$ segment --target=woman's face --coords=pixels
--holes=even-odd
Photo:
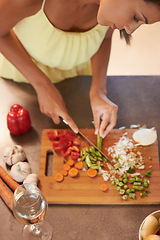
[[[112,27],[114,29],[125,29],[128,34],[130,34],[134,32],[141,24],[151,24],[160,21],[160,8],[156,5],[150,2],[146,2],[143,0],[100,0],[100,5],[97,18],[99,24]]]

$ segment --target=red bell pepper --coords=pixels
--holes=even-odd
[[[76,152],[72,151],[71,154],[71,155],[72,160],[77,160],[80,156],[80,152]]]
[[[64,157],[68,156],[71,152],[70,148],[68,148],[61,151],[61,152]]]
[[[29,112],[21,106],[17,104],[15,104],[11,106],[10,111],[7,115],[7,125],[10,132],[15,135],[26,134],[24,133],[28,132],[31,126],[31,121],[30,119]]]
[[[74,160],[78,159],[80,155],[80,151],[79,144],[80,146],[80,141],[79,139],[75,137],[75,134],[67,130],[58,130],[57,129],[47,132],[47,135],[48,137],[52,142],[53,149],[56,151],[61,151],[61,153],[64,157],[68,157],[66,156],[71,155],[71,158]]]
[[[80,148],[78,146],[74,146],[74,145],[69,148],[71,148],[71,152],[80,152]]]
[[[59,137],[59,133],[57,129],[47,132],[47,135],[50,140],[54,140],[58,138]]]
[[[74,146],[75,145],[78,145],[79,147],[80,143],[80,139],[79,138],[75,138],[73,141]]]

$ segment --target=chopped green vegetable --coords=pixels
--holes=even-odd
[[[137,177],[135,179],[136,182],[142,182],[142,179],[141,179]]]
[[[119,194],[123,195],[125,192],[125,190],[124,189],[120,189]]]
[[[102,156],[100,152],[99,151],[95,151],[97,152],[95,153],[97,157],[103,158],[102,157]]]
[[[115,184],[118,185],[119,183],[119,179],[115,179]]]
[[[134,199],[136,198],[135,193],[129,193],[129,198]]]
[[[123,180],[123,178],[119,177],[119,181],[122,182]]]
[[[126,184],[128,183],[128,179],[124,178],[126,179],[123,179],[123,183]]]
[[[119,163],[116,163],[114,166],[115,170],[118,170],[119,168]]]
[[[127,200],[128,198],[128,196],[127,195],[123,195],[122,198],[123,200]]]
[[[115,188],[117,189],[116,190],[119,192],[121,189],[121,187],[119,186]]]
[[[123,187],[126,191],[128,189],[128,185],[124,185]]]
[[[123,187],[124,184],[121,182],[120,181],[118,185],[121,187]]]
[[[97,147],[100,151],[101,150],[102,144],[102,138],[98,132],[97,137]]]
[[[135,182],[135,178],[130,178],[130,183],[134,183]]]
[[[86,170],[88,169],[88,166],[84,160],[83,165]]]
[[[130,191],[130,192],[134,193],[135,191],[136,190],[132,188]]]
[[[140,191],[142,191],[144,189],[143,186],[133,186],[133,189]]]
[[[150,170],[145,173],[143,174],[147,177],[150,178],[151,176],[152,171]]]
[[[147,187],[148,187],[149,183],[150,182],[146,179],[144,179],[144,186]]]
[[[113,182],[112,180],[111,185],[115,185],[116,184],[114,180]]]
[[[141,186],[141,182],[134,182],[133,185],[136,186]]]
[[[132,191],[129,189],[127,189],[126,192],[128,194]]]
[[[124,174],[123,177],[125,179],[129,178],[128,177],[127,174]]]
[[[143,197],[143,193],[141,191],[140,193],[140,197]]]
[[[135,169],[133,168],[129,168],[127,171],[127,173],[134,173],[135,171]]]

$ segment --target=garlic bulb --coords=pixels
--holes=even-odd
[[[14,145],[16,146],[9,146],[5,148],[4,153],[4,160],[7,165],[11,166],[17,163],[17,162],[21,162],[25,160],[26,158],[26,154],[23,149],[22,146],[18,145]]]
[[[38,182],[38,178],[37,174],[32,173],[28,175],[23,182],[23,184],[31,184],[32,185],[37,186]]]
[[[10,173],[13,179],[18,182],[23,182],[26,177],[31,173],[31,169],[29,163],[27,162],[19,162],[15,164],[11,167],[11,169]]]

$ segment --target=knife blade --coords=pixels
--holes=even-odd
[[[77,135],[79,135],[81,137],[88,143],[92,146],[98,151],[99,151],[100,154],[113,166],[113,164],[109,158],[94,144],[80,131],[79,131]],[[62,118],[60,116],[60,118],[65,124],[69,126],[67,122]]]

